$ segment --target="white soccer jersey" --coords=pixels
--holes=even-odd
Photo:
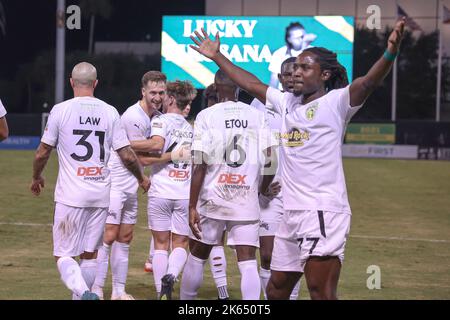
[[[94,97],[76,97],[54,106],[50,114],[45,131],[41,140],[44,143],[57,148],[59,165],[59,170],[55,193],[55,201],[72,207],[108,207],[109,203],[110,181],[108,163],[111,148],[117,150],[130,144],[120,121],[119,114],[115,108]]]
[[[191,163],[185,162],[171,162],[167,163],[153,165],[151,171],[151,184],[149,196],[160,198],[178,200],[185,199],[189,199],[190,184],[191,178]],[[165,142],[163,152],[170,152],[187,146],[191,147],[193,135],[192,127],[185,119],[182,115],[173,113],[167,113],[153,118],[151,126],[151,136],[160,136],[164,138]]]
[[[267,101],[265,106],[262,102],[255,98],[250,105],[261,111],[265,112],[267,121],[270,129],[272,133],[276,138],[279,142],[280,133],[282,124],[282,119],[280,114],[276,111],[271,103]],[[281,175],[280,166],[278,166],[276,174],[272,182],[281,182],[280,173]],[[275,198],[282,200],[282,188],[280,192]],[[278,151],[278,161],[280,161],[280,154]]]
[[[342,162],[342,145],[346,127],[351,118],[361,107],[350,107],[349,85],[345,88],[333,90],[320,98],[304,105],[301,102],[303,97],[296,97],[290,93],[283,93],[276,89],[268,87],[267,94],[267,99],[282,116],[281,145],[281,170],[284,210],[321,210],[350,213]]]
[[[4,117],[7,113],[7,112],[4,106],[1,101],[0,99],[0,118]]]
[[[194,128],[194,135],[193,150],[203,152],[207,158],[208,167],[197,205],[197,209],[200,214],[215,219],[238,221],[249,221],[260,220],[260,211],[258,199],[258,188],[264,160],[263,151],[272,146],[278,145],[276,141],[270,133],[264,113],[244,103],[228,101],[230,102],[219,103],[200,112],[197,116]]]
[[[149,138],[151,124],[150,117],[147,115],[138,102],[131,106],[125,111],[121,117],[121,123],[126,132],[129,141],[137,141]],[[125,167],[117,153],[113,151],[108,166],[111,172],[111,178],[112,188],[128,193],[133,194],[137,192],[138,184],[136,177]]]

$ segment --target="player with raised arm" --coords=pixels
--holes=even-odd
[[[103,300],[103,289],[107,276],[109,259],[111,254],[112,288],[111,300],[134,300],[132,296],[124,291],[128,272],[129,249],[138,215],[138,198],[137,193],[138,185],[135,178],[122,162],[117,153],[113,151],[108,166],[111,173],[111,183],[110,202],[103,240],[103,244],[98,251],[97,264],[97,273],[92,290]],[[158,71],[149,71],[143,75],[141,82],[142,99],[137,102],[126,110],[121,117],[121,123],[125,130],[129,141],[143,140],[150,137],[151,119],[160,108],[165,95],[166,85],[166,76]]]
[[[264,296],[267,300],[266,288],[271,275],[270,268],[275,234],[284,213],[281,184],[280,186],[280,168],[278,168],[274,181],[270,186],[266,194],[260,194],[259,199],[261,210],[260,235],[260,273],[261,284]],[[265,105],[255,98],[252,102],[251,105],[265,112],[268,120],[269,126],[272,131],[279,139],[282,121],[281,120],[281,115],[274,111],[273,107],[267,100]],[[278,78],[282,86],[284,92],[293,92],[293,76],[295,57],[290,57],[282,63],[280,72]],[[297,300],[300,287],[300,281],[298,281],[290,296],[290,300]]]
[[[272,272],[267,289],[268,299],[288,299],[295,284],[304,272],[311,299],[337,299],[337,287],[346,241],[350,227],[351,210],[348,201],[343,168],[341,147],[347,124],[369,96],[383,81],[388,74],[397,56],[403,35],[405,17],[397,22],[393,31],[389,37],[386,51],[364,76],[356,79],[349,85],[345,68],[338,62],[336,54],[324,48],[310,48],[303,51],[296,59],[294,75],[294,93],[282,92],[264,84],[253,75],[231,63],[219,50],[220,40],[218,34],[213,42],[203,29],[203,35],[196,31],[197,38],[191,37],[198,46],[190,46],[200,53],[213,60],[233,81],[263,102],[269,101],[282,118],[282,144],[280,156],[284,209],[283,219],[276,233],[271,265]]]
[[[96,272],[96,254],[101,241],[109,204],[110,184],[110,173],[107,166],[111,148],[117,152],[124,165],[137,179],[140,186],[147,192],[150,185],[149,179],[145,176],[136,155],[131,148],[125,132],[120,122],[119,114],[115,108],[94,97],[94,91],[98,81],[95,66],[82,61],[73,68],[70,81],[75,97],[56,105],[52,109],[42,138],[33,162],[33,175],[30,190],[35,195],[39,195],[44,187],[44,179],[41,175],[47,163],[53,148],[57,148],[59,167],[58,179],[55,190],[55,208],[53,228],[53,251],[62,280],[75,296],[85,300],[98,300],[98,296],[90,291]],[[81,256],[79,264],[73,259],[77,256]]]
[[[215,76],[215,84],[220,102],[200,112],[195,120],[193,149],[194,155],[194,163],[189,205],[189,225],[192,231],[191,238],[195,241],[184,270],[181,284],[180,299],[195,299],[203,278],[203,269],[213,246],[220,242],[225,227],[228,233],[227,244],[236,248],[238,264],[241,275],[241,287],[242,299],[258,300],[261,290],[255,253],[259,243],[259,220],[260,216],[258,200],[259,185],[261,190],[266,190],[273,178],[275,171],[273,167],[271,174],[264,175],[260,184],[261,172],[270,156],[272,147],[277,143],[271,136],[265,117],[265,113],[235,100],[237,87],[223,71],[219,70]]]
[[[141,152],[147,150],[141,146],[149,143],[156,147],[159,141],[164,158],[168,153],[174,155],[179,153],[186,158],[182,161],[174,159],[161,163],[155,163],[155,157],[140,157],[144,165],[152,165],[151,172],[152,185],[149,192],[148,205],[148,214],[149,228],[152,232],[155,249],[152,261],[154,280],[158,298],[165,300],[171,300],[173,288],[176,279],[182,270],[186,261],[189,236],[188,213],[188,204],[191,176],[190,147],[192,143],[192,126],[185,120],[184,113],[196,95],[196,91],[190,82],[186,81],[167,82],[167,92],[163,104],[163,114],[156,117],[152,120],[152,129],[150,141],[135,142]]]

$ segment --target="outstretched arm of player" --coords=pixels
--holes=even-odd
[[[205,30],[201,28],[203,35],[196,31],[195,32],[196,37],[191,36],[192,41],[198,46],[189,45],[191,48],[214,61],[239,87],[245,90],[265,104],[266,98],[266,93],[268,86],[260,81],[256,76],[235,65],[220,52],[220,39],[218,33],[217,33],[214,41],[210,39]]]
[[[350,104],[352,107],[359,106],[364,103],[364,102],[369,96],[383,81],[390,71],[394,63],[394,57],[398,54],[404,31],[405,18],[403,18],[397,22],[394,29],[389,37],[386,52],[371,68],[366,75],[358,78],[350,84]]]
[[[155,135],[150,138],[151,139],[136,141],[130,141],[131,146],[134,151],[141,152],[148,152],[156,154],[160,153],[164,146],[165,139],[163,137]]]
[[[204,160],[204,153],[195,150],[193,159],[194,163],[192,173],[190,192],[189,207],[189,225],[194,235],[197,239],[201,239],[200,233],[201,231],[200,222],[200,218],[199,214],[196,209],[199,196],[200,190],[203,184],[207,169],[207,165]]]
[[[141,188],[146,192],[149,190],[150,184],[150,180],[144,174],[143,169],[135,153],[130,146],[126,146],[118,150],[116,150],[121,160],[124,165],[137,179]]]
[[[41,142],[37,149],[33,163],[33,169],[32,182],[30,188],[31,192],[35,195],[38,196],[41,192],[44,187],[45,181],[41,175],[47,163],[52,151],[53,147],[45,143]]]
[[[166,152],[160,156],[156,156],[152,154],[146,153],[137,153],[138,157],[140,161],[141,165],[146,166],[165,163],[172,161],[177,162],[184,161],[188,162],[191,160],[190,155],[191,152],[189,147],[186,146],[170,152]]]
[[[145,154],[141,153],[137,153],[138,158],[141,164],[141,165],[146,166],[150,166],[150,165],[166,163],[170,161],[171,161],[171,154],[170,152],[166,152],[159,157],[156,157],[151,155],[147,153]]]

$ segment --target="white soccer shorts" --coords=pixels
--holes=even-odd
[[[274,236],[277,230],[282,218],[284,211],[282,202],[281,197],[277,197],[270,199],[262,195],[259,196],[260,212],[260,221],[259,236]]]
[[[175,234],[187,236],[189,235],[188,208],[189,203],[188,199],[175,200],[152,197],[148,197],[148,223],[149,229],[156,231],[170,231]]]
[[[107,208],[80,208],[68,206],[60,203],[55,203],[55,210],[53,228],[53,255],[57,257],[73,257],[78,256],[84,252],[95,252],[102,243],[103,233],[108,210]]]
[[[136,224],[138,215],[138,200],[137,193],[126,193],[122,191],[114,189],[111,189],[110,196],[110,205],[108,211],[108,216],[106,220],[106,224],[112,224],[116,225],[125,224],[129,224],[133,225]]]
[[[344,257],[344,251],[347,237],[350,230],[350,226],[351,214],[325,211],[285,211],[275,237],[271,263],[271,270],[280,271],[304,272],[304,267],[309,257],[320,256],[335,256],[339,258],[342,264]]]
[[[190,238],[209,245],[217,245],[221,243],[224,230],[228,231],[227,238],[227,245],[232,247],[236,245],[242,245],[253,246],[259,249],[259,226],[260,224],[259,220],[253,221],[234,221],[209,218],[203,215],[200,215],[201,239],[199,240],[194,236],[191,230],[189,236]]]

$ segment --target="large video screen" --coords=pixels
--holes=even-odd
[[[310,47],[324,47],[337,53],[339,62],[347,69],[349,79],[352,79],[352,67],[354,32],[354,16],[285,16],[278,17],[254,16],[164,16],[162,34],[162,71],[167,75],[169,82],[178,79],[192,81],[197,89],[204,88],[213,82],[214,75],[218,68],[211,60],[204,57],[188,46],[193,43],[189,36],[196,30],[203,28],[213,38],[218,31],[221,41],[221,52],[237,65],[254,74],[263,82],[269,84],[272,80],[273,86],[279,85],[274,82],[276,74],[280,72],[281,62],[291,56],[296,56],[304,49]]]

